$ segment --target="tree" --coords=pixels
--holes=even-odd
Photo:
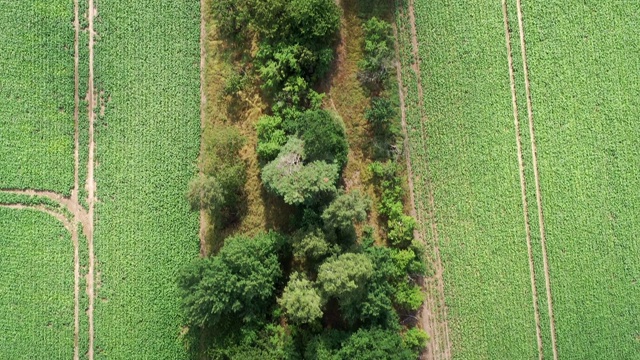
[[[360,329],[349,337],[343,344],[335,359],[348,360],[354,359],[363,360],[377,360],[381,359],[392,360],[416,360],[418,353],[412,351],[406,347],[401,336],[395,331],[376,329]]]
[[[373,17],[363,24],[363,28],[365,36],[364,47],[364,59],[358,64],[361,70],[358,75],[361,81],[369,86],[380,87],[387,80],[393,65],[394,52],[393,47],[392,28],[390,24],[375,17]]]
[[[295,137],[291,137],[281,150],[277,158],[264,167],[262,173],[262,179],[267,189],[283,197],[285,202],[292,205],[297,205],[312,202],[316,196],[322,193],[336,192],[336,188],[335,184],[338,177],[338,170],[335,164],[328,164],[322,161],[315,161],[309,164],[303,164],[304,154],[304,143],[299,139]]]
[[[299,273],[294,272],[284,290],[282,297],[277,302],[284,308],[288,318],[294,323],[301,324],[310,323],[322,317],[322,300],[316,289],[313,287],[313,283]]]
[[[178,279],[178,284],[181,291],[183,307],[188,325],[200,327],[219,326],[240,321],[247,323],[264,316],[264,310],[274,298],[275,285],[282,275],[277,253],[284,240],[278,233],[272,232],[259,235],[252,239],[244,236],[228,238],[217,256],[199,259],[183,270]]]
[[[342,303],[347,303],[355,301],[361,298],[364,286],[373,271],[373,264],[366,254],[345,253],[337,257],[331,258],[324,262],[319,268],[317,280],[321,287],[323,294],[327,297],[335,297]]]
[[[331,245],[326,241],[324,233],[319,229],[315,229],[311,231],[299,232],[293,236],[293,252],[295,257],[299,260],[305,260],[307,259],[313,261],[318,260],[330,253],[332,250]]]
[[[353,226],[354,222],[361,222],[367,219],[367,212],[371,206],[371,200],[356,190],[349,193],[338,196],[324,211],[322,215],[325,226],[331,229],[338,229],[342,230],[350,228]]]
[[[322,161],[337,164],[340,169],[346,164],[349,149],[343,122],[340,118],[335,115],[324,110],[317,110],[313,111],[305,111],[295,123],[289,126],[292,130],[292,132],[296,132],[304,142],[304,146],[306,155],[306,160],[311,161]]]

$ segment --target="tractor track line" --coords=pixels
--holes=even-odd
[[[79,17],[79,0],[74,0],[74,100],[74,187],[71,194],[71,201],[78,204],[79,182],[79,82],[79,34],[80,30]],[[72,240],[74,244],[74,360],[79,360],[79,309],[80,279],[79,249],[78,234],[77,230],[78,214],[74,212],[74,225],[72,235]]]
[[[88,311],[89,333],[89,343],[88,356],[89,360],[93,360],[94,356],[94,342],[95,332],[94,327],[95,285],[94,281],[95,275],[95,261],[93,241],[94,229],[94,213],[96,198],[96,184],[94,178],[95,152],[94,124],[95,122],[95,104],[94,71],[94,19],[96,15],[96,8],[93,0],[88,0],[88,21],[89,43],[89,65],[88,92],[87,96],[88,100],[89,132],[89,152],[88,157],[87,180],[86,184],[88,195],[88,216],[86,238],[87,238],[89,257],[89,269],[87,279],[87,290],[89,301]]]
[[[523,20],[523,14],[521,0],[517,0],[517,14],[518,20],[524,79],[525,84],[526,100],[531,147],[531,151],[535,185],[540,237],[542,252],[546,294],[548,307],[553,355],[554,360],[558,359],[556,335],[555,322],[553,312],[553,305],[551,292],[550,275],[546,245],[546,231],[545,231],[539,171],[537,156],[537,149],[535,137],[532,100],[528,70]]]
[[[200,0],[200,83],[200,117],[201,133],[199,162],[202,156],[204,147],[202,139],[206,121],[206,94],[205,89],[206,61],[206,23],[205,14],[207,9],[205,0]],[[200,225],[199,231],[200,249],[200,256],[202,257],[206,256],[206,228],[207,218],[205,209],[200,209],[199,219]],[[203,173],[202,165],[199,164],[199,173],[201,177]]]
[[[427,177],[424,180],[428,190],[429,204],[427,211],[432,230],[433,242],[433,262],[435,270],[435,274],[430,280],[432,286],[429,287],[427,296],[431,298],[434,314],[430,315],[435,317],[434,322],[437,330],[433,333],[434,345],[431,350],[432,356],[435,360],[437,352],[441,359],[450,359],[452,356],[452,348],[449,333],[447,318],[447,311],[444,292],[444,283],[443,274],[444,270],[439,249],[439,237],[437,225],[435,218],[435,202],[432,184]],[[411,39],[414,61],[414,69],[417,79],[418,97],[421,119],[420,123],[421,129],[421,134],[424,148],[427,149],[427,141],[425,137],[424,124],[428,120],[424,109],[422,78],[420,67],[419,48],[415,15],[415,9],[414,0],[409,0],[408,12],[409,18]],[[433,290],[437,294],[430,294]]]
[[[522,149],[521,131],[520,127],[517,102],[517,97],[513,64],[513,58],[511,44],[511,40],[506,0],[502,0],[502,5],[506,46],[507,53],[510,83],[510,90],[511,90],[517,152],[521,192],[523,215],[526,237],[532,296],[536,329],[536,337],[538,349],[538,356],[539,360],[543,360],[543,346],[541,334],[541,328],[535,277],[535,272],[532,248],[530,223],[528,211],[528,205],[526,195],[526,187],[525,170]]]

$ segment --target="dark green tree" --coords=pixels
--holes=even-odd
[[[287,124],[288,129],[292,132],[297,133],[304,142],[304,147],[307,161],[323,161],[336,164],[341,169],[346,163],[349,149],[343,122],[338,116],[327,111],[323,110],[305,111],[295,123]]]
[[[188,325],[199,327],[222,327],[239,322],[249,323],[265,316],[265,310],[274,299],[275,284],[282,276],[278,254],[279,249],[284,240],[278,233],[271,232],[251,238],[240,236],[228,238],[217,256],[199,259],[183,270],[178,279],[186,321]]]

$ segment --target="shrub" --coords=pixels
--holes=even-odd
[[[259,119],[256,125],[256,129],[258,137],[257,153],[261,160],[266,161],[270,161],[276,158],[282,147],[286,143],[287,139],[286,135],[282,127],[282,118],[278,116],[271,116],[265,115]]]
[[[406,331],[403,337],[403,342],[406,347],[414,351],[416,355],[420,353],[426,346],[427,342],[429,339],[429,335],[424,331],[418,328],[414,327]]]
[[[364,59],[359,63],[360,71],[358,75],[360,80],[366,85],[376,88],[380,88],[387,79],[393,66],[394,49],[393,47],[392,28],[390,24],[375,17],[373,17],[363,24],[363,28],[365,37],[364,46]]]

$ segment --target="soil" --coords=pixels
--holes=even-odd
[[[531,241],[531,233],[526,192],[525,170],[522,149],[521,131],[519,121],[517,99],[511,42],[506,1],[502,0],[502,6],[503,12],[505,37],[508,59],[510,82],[510,88],[512,96],[512,103],[516,138],[518,162],[520,182],[524,222],[526,233],[526,237],[532,294],[532,299],[533,303],[536,328],[536,338],[537,342],[539,359],[543,360],[543,346],[541,334],[541,328],[536,285],[534,264]]]
[[[539,223],[540,239],[542,251],[545,286],[550,322],[550,326],[552,346],[554,360],[558,359],[555,325],[553,310],[553,304],[552,300],[548,259],[546,248],[546,231],[545,231],[541,192],[539,170],[537,158],[537,150],[535,138],[533,111],[527,60],[521,0],[517,0],[517,12],[523,67],[523,72],[525,83],[525,89],[531,147],[532,159],[532,164],[534,172],[534,179]]]
[[[205,16],[208,8],[205,0],[200,0],[200,7],[201,14],[200,23],[200,84],[200,109],[201,131],[201,135],[204,131],[206,120],[206,100],[205,82],[206,74],[206,21]],[[201,209],[199,218],[200,226],[199,230],[200,252],[200,256],[203,257],[207,255],[206,242],[206,232],[208,221],[205,209]],[[204,147],[204,143],[201,139],[200,146],[200,154],[202,154]],[[200,175],[202,175],[202,167],[199,166]]]
[[[95,259],[93,246],[94,220],[94,211],[96,199],[96,184],[94,178],[95,152],[94,124],[95,120],[95,107],[94,70],[94,19],[97,13],[93,0],[89,0],[88,28],[89,34],[89,73],[88,86],[89,140],[89,151],[87,173],[87,182],[86,186],[88,195],[88,214],[85,225],[85,234],[88,242],[89,262],[89,270],[87,276],[87,292],[89,299],[89,306],[87,311],[89,323],[89,343],[88,356],[89,360],[93,360],[94,356],[94,317],[93,319],[95,297],[94,290],[94,285]]]

